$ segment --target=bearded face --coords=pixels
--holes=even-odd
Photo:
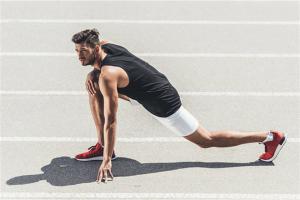
[[[83,43],[81,44],[75,44],[75,51],[77,52],[78,58],[82,65],[82,66],[93,65],[96,61],[96,53],[95,49]]]

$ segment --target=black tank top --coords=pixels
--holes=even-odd
[[[107,53],[107,55],[102,62],[101,66],[106,65],[114,66],[122,68],[127,74],[129,78],[129,84],[124,88],[118,88],[118,92],[127,96],[139,102],[146,109],[153,114],[159,117],[167,117],[173,114],[179,109],[181,105],[181,101],[179,95],[177,91],[170,83],[164,74],[161,73],[152,66],[146,62],[132,54],[125,48],[115,44],[107,43],[102,45],[102,49]]]

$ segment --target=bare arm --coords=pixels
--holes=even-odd
[[[104,104],[104,116],[105,120],[104,127],[104,145],[103,160],[101,165],[98,171],[97,182],[104,180],[106,183],[109,175],[113,178],[112,170],[111,172],[112,164],[111,160],[114,148],[116,139],[117,116],[118,102],[118,93],[117,89],[118,79],[118,73],[114,70],[109,69],[102,71],[99,79],[100,90],[103,96]]]
[[[103,74],[100,78],[100,89],[102,93],[104,102],[104,116],[105,120],[104,127],[104,145],[105,143],[103,158],[105,160],[111,160],[112,155],[115,143],[116,134],[117,118],[118,101],[117,80],[117,75],[113,74]]]

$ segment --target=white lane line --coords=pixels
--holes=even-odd
[[[256,2],[299,2],[299,0],[88,0],[91,2],[249,2],[247,3]],[[0,2],[41,2],[45,1],[50,2],[86,2],[86,0],[0,0]]]
[[[31,193],[19,192],[21,193],[13,192],[4,192],[0,193],[0,197],[10,199],[14,198],[15,199],[35,199],[39,198],[56,199],[83,199],[81,198],[90,199],[149,199],[273,199],[271,200],[278,199],[300,199],[300,195],[298,194],[248,194],[238,193],[224,194],[202,193],[40,193]]]
[[[112,24],[154,24],[173,25],[171,24],[178,25],[300,25],[300,21],[224,21],[202,20],[134,20],[112,19],[2,19],[1,18],[0,23],[47,23],[79,24],[96,23],[107,24],[105,23]]]
[[[252,54],[246,53],[138,53],[135,55],[143,57],[188,57],[225,57],[223,58],[231,57],[236,58],[234,57],[249,58],[278,58],[294,58],[292,57],[299,58],[300,56],[300,54],[281,54],[267,53],[261,54],[263,53],[250,53]]]
[[[89,137],[0,137],[0,142],[79,142],[77,143],[86,142],[95,142],[95,138]],[[126,143],[143,143],[141,142],[150,143],[154,142],[161,143],[167,143],[171,142],[173,143],[182,142],[186,142],[188,141],[181,137],[130,137],[126,138],[122,137],[117,138],[118,143],[119,142]],[[300,138],[288,138],[288,142],[291,143],[300,143]]]
[[[35,90],[19,91],[5,91],[1,90],[0,93],[2,95],[35,95],[48,96],[52,95],[61,96],[67,95],[70,96],[74,95],[75,96],[87,95],[88,93],[85,91],[39,91]]]
[[[89,137],[0,137],[0,141],[3,142],[80,142],[95,142],[95,138]],[[170,142],[182,142],[186,141],[186,140],[180,137],[146,137],[140,138],[142,137],[137,137],[123,138],[121,137],[116,139],[119,142],[129,143],[148,142],[163,142],[161,143]]]
[[[272,53],[266,54],[254,54],[256,53],[250,54],[246,53],[242,54],[232,53],[133,53],[137,56],[146,57],[170,57],[183,58],[188,57],[186,58],[195,57],[222,57],[226,58],[227,57],[231,57],[236,58],[234,57],[249,58],[299,58],[300,54],[270,54]],[[35,56],[62,57],[76,57],[75,53],[57,52],[0,52],[0,56],[14,57],[19,56]]]
[[[0,56],[8,56],[6,57],[14,56],[12,57],[21,56],[39,56],[37,57],[41,56],[56,57],[76,57],[76,54],[74,53],[57,52],[56,52],[0,52]]]
[[[206,57],[211,58],[209,57],[216,58],[216,57],[223,58],[300,58],[300,54],[286,53],[287,54],[262,53],[264,54],[258,53],[250,53],[252,54],[246,53],[194,53],[133,53],[134,55],[142,57],[166,57],[185,58],[189,58]],[[61,57],[76,57],[76,53],[58,52],[0,52],[0,56],[10,57],[25,56],[33,56]]]
[[[191,91],[191,92],[186,91],[184,92],[180,92],[178,93],[182,96],[238,96],[245,97],[249,96],[258,97],[300,97],[300,92],[195,92]],[[48,91],[28,90],[22,90],[18,91],[8,90],[0,90],[0,95],[21,95],[42,96],[83,96],[88,95],[87,91]]]

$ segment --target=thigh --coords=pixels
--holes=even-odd
[[[159,121],[165,126],[175,133],[176,134],[180,136],[187,136],[196,131],[198,127],[198,122],[195,117],[182,106],[181,106],[178,111],[177,111],[173,114],[170,116],[164,118],[162,117],[154,117]]]

